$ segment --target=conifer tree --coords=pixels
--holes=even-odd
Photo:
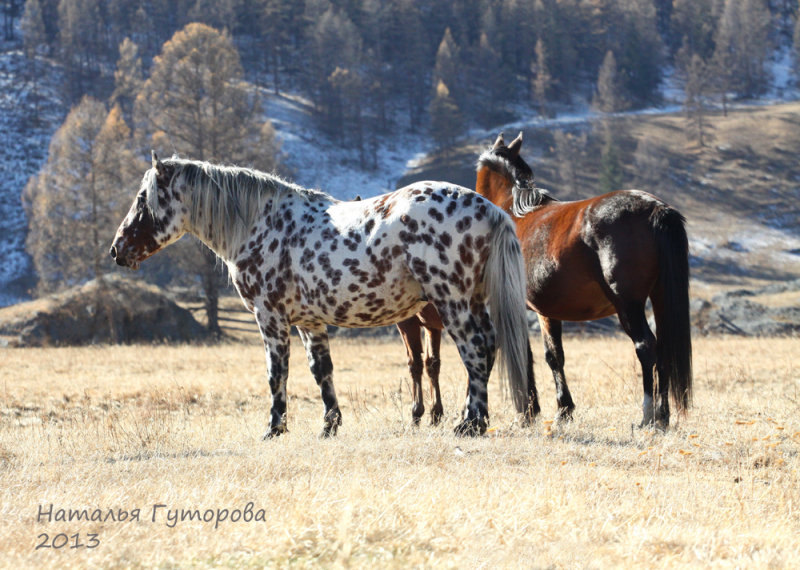
[[[619,147],[611,131],[607,131],[605,143],[602,150],[600,173],[598,184],[600,193],[611,192],[622,188],[624,175],[621,162],[619,155]]]
[[[176,33],[163,47],[160,55],[154,59],[152,70],[135,102],[135,115],[142,134],[150,135],[154,147],[165,147],[190,158],[252,166],[269,172],[276,166],[277,147],[271,125],[262,119],[259,101],[243,83],[243,72],[239,56],[228,34],[198,23],[192,23]],[[216,257],[203,247],[195,255],[181,257],[201,279],[209,330],[216,335],[222,334],[218,321],[218,304],[220,291],[226,281],[217,269]]]
[[[718,16],[714,11],[715,0],[675,0],[673,4],[671,23],[670,49],[672,53],[676,52],[685,44],[690,55],[696,53],[704,60],[709,60],[713,54],[714,46],[714,38]]]
[[[100,0],[60,0],[58,7],[58,28],[60,48],[60,57],[66,68],[67,88],[70,95],[75,99],[88,91],[88,82],[90,75],[98,71],[98,57],[101,52],[100,47],[101,11]]]
[[[445,150],[451,146],[462,129],[462,119],[459,107],[450,95],[450,91],[444,82],[440,80],[437,85],[433,99],[430,105],[429,111],[431,116],[431,133],[434,139],[437,143],[440,149]]]
[[[480,38],[475,68],[473,72],[476,76],[481,77],[480,86],[472,91],[470,108],[478,115],[477,119],[489,125],[497,116],[498,111],[503,107],[504,95],[508,90],[509,85],[504,76],[501,58],[497,52],[490,43],[488,35],[482,31]]]
[[[766,63],[770,47],[769,39],[770,13],[763,0],[726,0],[718,28],[714,56],[714,73],[725,104],[728,91],[733,91],[743,96],[756,96],[766,89],[769,77]]]
[[[132,119],[134,101],[144,82],[141,59],[138,55],[138,46],[128,38],[125,38],[119,47],[119,57],[114,75],[114,90],[111,97],[112,104],[119,104],[128,120]]]
[[[624,99],[621,90],[621,84],[617,69],[616,61],[613,51],[608,51],[599,70],[596,91],[593,101],[593,107],[598,111],[602,113],[616,113],[624,108]]]
[[[46,45],[47,40],[41,6],[39,0],[26,0],[24,10],[20,24],[26,56],[30,59],[34,59],[40,47]]]
[[[463,105],[463,101],[462,96],[466,96],[464,92],[461,88],[461,72],[462,64],[460,60],[460,51],[454,39],[449,26],[445,31],[436,53],[435,65],[433,72],[433,83],[435,87],[435,93],[439,93],[439,84],[442,83],[447,91],[447,96],[457,102],[459,106]]]
[[[89,279],[101,276],[109,265],[107,251],[117,226],[130,202],[130,189],[135,187],[143,163],[137,163],[132,154],[130,132],[118,107],[107,113],[104,104],[86,96],[70,113],[51,141],[47,162],[39,173],[28,182],[23,194],[23,199],[30,226],[26,247],[32,258],[39,278],[38,291],[44,293],[79,284]]]
[[[615,27],[621,28],[617,42],[618,46],[613,47],[622,87],[627,104],[641,105],[657,98],[657,90],[661,77],[661,60],[662,46],[658,32],[656,10],[652,0],[625,0],[618,9],[619,21],[615,23]]]
[[[535,62],[533,65],[533,76],[532,85],[533,99],[539,107],[541,115],[548,116],[548,95],[553,83],[553,79],[548,68],[547,56],[545,50],[543,42],[540,38],[535,45]]]
[[[580,171],[580,167],[585,157],[585,152],[588,138],[586,133],[573,134],[560,130],[554,131],[555,152],[557,165],[557,169],[560,181],[565,192],[571,192],[577,189],[579,180]]]
[[[705,146],[706,108],[705,98],[709,87],[707,73],[707,66],[698,54],[693,54],[687,72],[684,107],[689,125],[689,130],[700,146]]]
[[[38,125],[40,120],[41,85],[42,81],[40,69],[39,55],[46,46],[47,41],[43,17],[39,0],[28,0],[25,5],[20,25],[23,37],[23,43],[25,54],[29,61],[29,65],[25,69],[26,80],[29,85],[30,99],[34,104],[29,108],[30,118],[34,125]]]

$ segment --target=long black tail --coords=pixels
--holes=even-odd
[[[670,207],[665,206],[655,209],[651,217],[651,222],[657,242],[659,263],[659,284],[661,292],[662,306],[661,314],[656,314],[657,330],[657,368],[660,381],[666,375],[668,382],[668,390],[678,411],[685,414],[691,403],[693,378],[690,313],[689,308],[689,263],[688,240],[685,228],[685,218],[676,210]]]

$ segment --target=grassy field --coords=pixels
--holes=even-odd
[[[3,350],[0,382],[0,564],[5,567],[279,566],[486,567],[787,567],[800,560],[800,393],[797,339],[700,338],[695,341],[696,394],[693,411],[664,434],[630,427],[640,420],[641,388],[634,354],[628,339],[566,339],[567,372],[578,408],[573,424],[553,425],[554,389],[535,338],[536,372],[545,410],[534,428],[520,429],[495,377],[490,389],[491,432],[480,439],[458,439],[451,433],[465,388],[465,374],[452,344],[444,345],[443,395],[448,416],[443,427],[410,427],[410,394],[399,339],[333,340],[336,385],[345,420],[336,439],[319,440],[323,409],[298,341],[294,342],[289,383],[289,433],[273,441],[261,441],[270,403],[261,348],[254,341],[207,347],[142,346]],[[103,520],[66,520],[70,510]],[[207,523],[187,516],[212,517]]]

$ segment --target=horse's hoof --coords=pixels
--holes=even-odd
[[[412,406],[412,422],[414,426],[420,425],[421,419],[424,415],[424,407],[414,405],[416,406]]]
[[[266,432],[262,438],[262,440],[266,440],[274,438],[279,436],[284,433],[289,432],[285,424],[278,424],[280,425],[273,426]]]
[[[557,413],[556,412],[555,421],[558,423],[568,423],[573,421],[573,414],[574,408],[564,407],[559,409]]]
[[[322,439],[326,439],[334,437],[337,435],[337,426],[325,426],[318,436]]]
[[[441,423],[443,416],[443,411],[438,411],[434,410],[431,414],[431,426],[437,426]]]
[[[654,430],[662,433],[666,432],[669,426],[669,420],[655,419],[651,418],[649,419],[643,419],[639,425],[639,429],[654,429]]]
[[[325,417],[323,429],[319,436],[322,438],[328,438],[336,436],[338,428],[342,422],[340,413],[338,408],[328,412]]]
[[[523,428],[527,428],[532,427],[535,423],[535,416],[533,416],[529,413],[524,413],[526,414],[521,414],[517,416],[513,423],[519,427]]]
[[[656,430],[662,432],[666,432],[669,426],[669,417],[665,418],[656,418],[653,424]]]
[[[484,435],[487,429],[487,424],[484,420],[466,419],[457,425],[454,431],[455,435],[459,437],[474,437]]]

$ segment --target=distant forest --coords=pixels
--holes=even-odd
[[[532,104],[545,116],[575,100],[592,101],[605,112],[656,104],[665,66],[672,64],[682,78],[694,70],[703,75],[705,95],[755,97],[764,92],[769,80],[765,63],[776,46],[790,46],[800,27],[795,24],[798,0],[304,0],[6,0],[1,3],[7,40],[20,28],[26,51],[57,59],[65,68],[65,91],[74,103],[86,93],[105,100],[115,87],[115,71],[124,39],[136,45],[145,76],[165,41],[189,22],[200,22],[229,33],[238,50],[246,80],[275,92],[300,92],[312,101],[320,127],[332,136],[363,149],[369,137],[401,128],[432,127],[444,144],[470,125],[489,125],[510,117],[516,103]]]
[[[279,142],[253,85],[280,95],[301,95],[310,101],[318,129],[359,155],[362,168],[374,167],[379,140],[401,130],[426,131],[443,149],[471,126],[492,126],[533,110],[545,116],[587,101],[603,115],[657,103],[667,69],[683,83],[689,130],[702,146],[705,110],[712,100],[725,106],[729,98],[760,96],[770,86],[769,60],[776,50],[800,47],[797,0],[458,0],[430,2],[419,0],[45,0],[0,0],[6,44],[24,49],[26,96],[55,81],[64,81],[60,90],[71,111],[50,141],[47,160],[21,194],[29,226],[26,247],[38,275],[37,293],[48,293],[108,272],[107,248],[131,198],[120,190],[135,187],[145,165],[140,160],[150,148],[171,148],[176,153],[198,159],[249,165],[268,171],[279,167]],[[217,312],[219,293],[227,285],[212,254],[191,240],[154,260],[144,273],[160,283],[184,283],[202,287],[209,329],[219,335]],[[605,128],[598,185],[602,191],[620,188],[623,176],[613,131]],[[586,139],[555,133],[559,154],[586,144]],[[181,254],[180,247],[197,248]]]

